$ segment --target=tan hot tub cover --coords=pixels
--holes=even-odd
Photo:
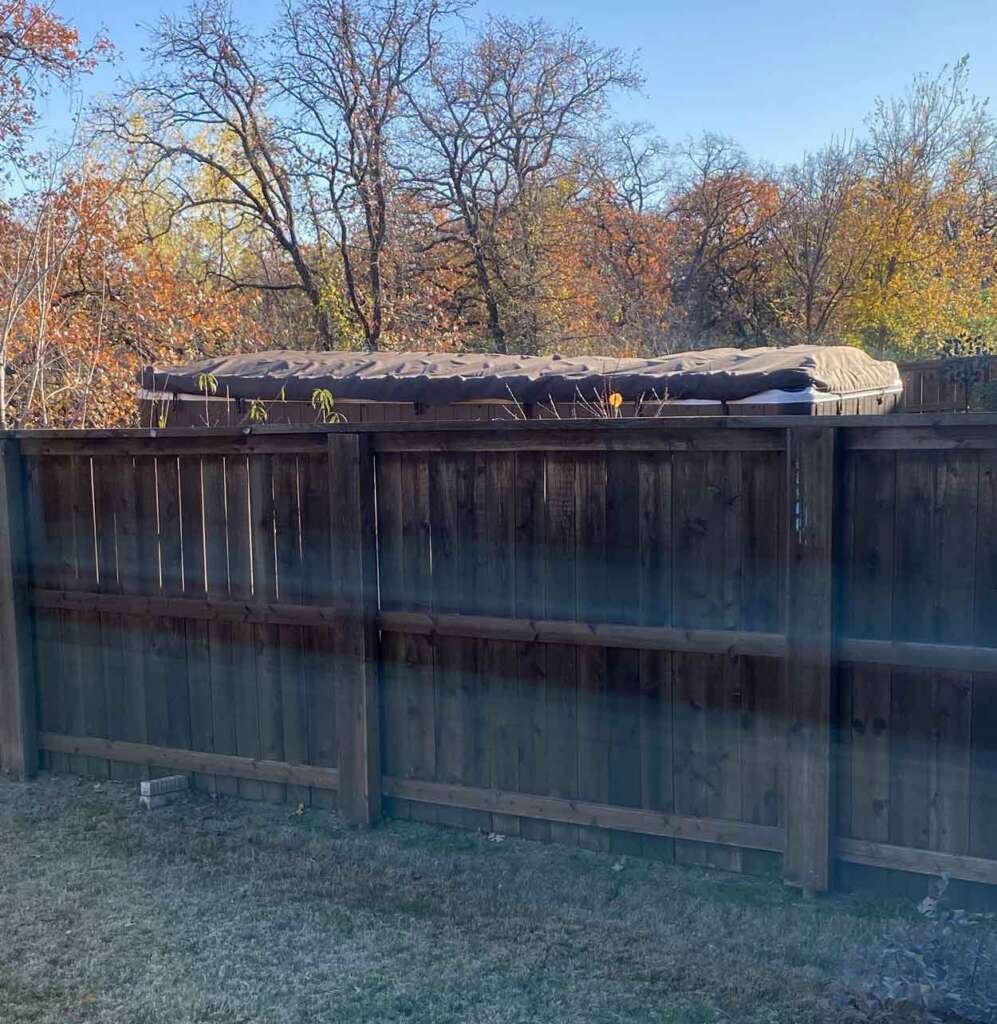
[[[899,388],[900,378],[895,363],[876,360],[858,349],[844,346],[795,346],[746,349],[721,348],[650,358],[575,357],[403,352],[359,352],[269,351],[212,358],[185,365],[146,367],[140,372],[141,387],[150,392],[202,395],[204,375],[212,375],[218,397],[271,400],[309,401],[317,389],[328,389],[337,400],[441,404],[516,400],[521,403],[566,402],[611,390],[634,402],[642,396],[683,400],[734,401],[772,390],[819,392],[844,395]]]

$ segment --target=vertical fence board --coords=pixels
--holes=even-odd
[[[970,853],[975,856],[997,858],[997,673],[977,673],[973,681],[970,799],[971,813]],[[974,621],[974,641],[980,645],[997,646],[997,453],[985,453],[981,459],[979,483],[980,501],[977,522],[977,553]]]
[[[337,674],[337,717],[339,761],[339,808],[348,820],[365,825],[377,820],[381,813],[380,689],[377,668],[378,657],[376,620],[377,580],[375,541],[374,460],[367,436],[331,433],[328,440],[330,483],[330,530],[332,538],[333,578],[341,582],[338,596],[355,614],[338,622],[335,634]]]
[[[546,458],[546,516],[545,533],[547,617],[565,619],[574,618],[576,595],[576,517],[575,486],[576,460],[572,455],[550,454]],[[551,643],[546,650],[546,720],[545,729],[548,791],[550,795],[571,799],[578,798],[577,744],[578,730],[578,685],[574,647]],[[578,842],[578,826],[551,822],[549,835],[553,841],[574,844]]]
[[[727,654],[709,678],[707,686],[707,746],[708,750],[707,815],[722,819],[742,819],[742,770],[740,734],[743,688],[743,658]],[[713,466],[716,512],[712,512],[714,541],[723,554],[723,567],[711,585],[719,589],[720,617],[718,624],[727,629],[740,629],[743,619],[742,583],[743,577],[743,504],[742,455],[737,451],[709,457]],[[707,864],[729,870],[742,870],[742,853],[739,849],[712,849],[707,850]]]
[[[607,598],[614,571],[619,567],[607,564],[607,456],[599,454],[582,455],[575,460],[575,539],[576,609],[573,616],[583,621],[604,621],[613,605]],[[610,803],[610,758],[611,714],[607,691],[607,661],[612,653],[601,647],[580,647],[575,650],[577,681],[577,758],[578,798],[599,803]],[[579,844],[588,849],[609,850],[610,834],[604,829],[580,827],[578,831]]]
[[[249,459],[243,455],[226,459],[226,498],[230,593],[233,600],[253,600],[253,511],[250,505]],[[233,623],[231,629],[231,645],[227,657],[217,667],[230,678],[235,708],[235,739],[239,756],[260,759],[259,703],[256,674],[254,626],[244,623]],[[264,784],[256,780],[239,779],[238,792],[241,797],[256,800],[264,799]]]
[[[179,479],[181,498],[181,526],[183,549],[184,596],[193,599],[206,597],[206,534],[202,471],[202,458],[186,456],[179,461]],[[190,727],[190,740],[192,749],[210,752],[214,750],[209,638],[209,628],[206,622],[187,621],[185,633]],[[191,781],[194,788],[208,792],[216,792],[216,778],[200,773],[192,773]]]
[[[830,726],[832,709],[833,521],[835,501],[836,435],[833,427],[795,429],[788,432],[787,486],[788,510],[787,675],[790,704],[789,741],[787,751],[787,832],[784,871],[787,881],[802,887],[805,892],[827,890],[830,880],[831,776]]]
[[[302,600],[306,603],[329,605],[334,597],[331,540],[329,529],[330,475],[327,455],[299,455],[298,471],[301,508]],[[306,630],[302,649],[303,675],[306,695],[307,733],[305,740],[310,764],[334,768],[338,765],[335,687],[336,677],[333,661],[333,631],[326,627]],[[313,788],[310,797],[312,805],[327,808],[336,806],[336,795],[328,790]]]
[[[842,630],[848,635],[889,640],[893,633],[893,591],[896,510],[896,455],[892,452],[853,452],[846,462],[846,493],[843,567],[845,578],[843,585]],[[840,723],[846,761],[842,786],[847,786],[847,808],[842,807],[844,835],[881,842],[889,842],[891,700],[892,670],[888,665],[854,665],[841,668],[841,686],[848,696],[848,718]]]
[[[432,607],[435,612],[455,612],[468,604],[472,581],[474,546],[473,492],[474,456],[467,454],[434,457],[429,464],[429,488],[432,554]],[[476,697],[477,649],[474,641],[455,637],[438,637],[435,642],[436,742],[436,766],[438,781],[474,785],[473,779],[478,778],[478,740]],[[490,817],[487,813],[459,808],[437,808],[437,820],[460,827],[491,829]]]
[[[123,592],[119,567],[119,550],[127,547],[127,538],[123,536],[125,495],[131,488],[131,461],[126,459],[96,458],[92,460],[94,484],[99,590],[103,593],[119,594]],[[112,739],[122,738],[129,729],[127,717],[134,682],[128,678],[125,669],[124,631],[126,627],[123,616],[101,613],[99,617],[99,632],[106,707],[106,735]],[[111,761],[109,768],[110,777],[119,780],[134,780],[139,774],[133,765]]]
[[[73,557],[72,536],[65,499],[68,459],[62,456],[49,458],[34,456],[28,460],[29,509],[33,580],[36,586],[59,589],[69,575],[68,569]],[[37,682],[39,702],[39,725],[42,730],[66,733],[64,694],[66,676],[62,638],[63,616],[61,612],[36,610],[34,616]],[[55,771],[69,771],[69,755],[52,752],[41,763]]]
[[[103,738],[107,737],[107,704],[101,648],[100,617],[93,612],[82,611],[71,614],[71,634],[75,648],[69,661],[74,701],[69,723],[74,735]],[[71,474],[73,527],[76,556],[76,589],[92,592],[98,589],[97,545],[92,468],[92,459],[87,456],[75,456],[72,462]],[[100,758],[84,758],[85,774],[101,780],[109,776],[108,762]]]
[[[933,640],[955,645],[972,643],[979,494],[979,456],[953,453],[946,455],[937,475],[938,541],[933,554],[939,561],[939,587],[934,595]],[[970,838],[970,728],[972,678],[970,673],[940,672],[936,674],[934,694],[934,749],[932,753],[929,841],[931,848],[952,853],[968,853]]]
[[[725,573],[729,552],[726,536],[729,524],[728,465],[722,452],[677,455],[674,461],[674,502],[673,617],[676,625],[698,628],[722,628],[727,618],[731,594],[725,590]],[[677,813],[706,816],[726,799],[724,775],[737,770],[736,762],[731,769],[729,707],[736,666],[728,665],[724,655],[685,655],[674,658],[675,729],[681,740],[676,743],[675,796]],[[736,852],[712,848],[707,845],[683,840],[676,844],[676,859],[683,863],[736,867]]]
[[[249,459],[249,479],[252,537],[252,554],[254,597],[258,602],[271,603],[279,598],[275,555],[276,533],[275,523],[274,470],[281,456],[255,455]],[[253,627],[253,644],[258,707],[259,747],[261,757],[270,760],[283,760],[283,734],[278,627],[270,624],[258,624]],[[286,788],[282,784],[266,782],[263,786],[263,799],[272,802],[282,802],[286,797]]]
[[[139,461],[151,469],[151,460],[138,460],[129,457],[121,460],[120,493],[116,496],[117,554],[120,592],[124,594],[146,594],[159,581],[153,562],[154,552],[144,543],[142,515],[139,498]],[[146,742],[145,643],[148,625],[144,620],[123,615],[121,622],[122,673],[125,682],[122,688],[119,726],[121,738],[127,742]],[[119,770],[122,777],[139,779],[148,777],[148,770],[142,766],[122,765]]]
[[[162,624],[160,619],[129,621],[125,639],[130,663],[142,692],[136,710],[136,728],[148,743],[157,744],[168,742],[166,734],[166,712],[162,665],[160,661]],[[161,588],[157,491],[157,459],[151,456],[134,458],[135,571],[123,575],[123,587],[126,593],[159,595]],[[151,774],[151,770],[143,770],[143,778]]]
[[[204,456],[201,466],[205,548],[205,594],[208,599],[225,600],[229,598],[229,582],[226,493],[226,460],[220,456]],[[207,624],[209,701],[210,705],[210,732],[212,748],[215,753],[234,755],[238,753],[235,724],[234,680],[232,670],[232,624],[225,622],[212,622]],[[220,795],[233,796],[238,794],[238,780],[216,775],[213,781],[213,791]]]
[[[482,615],[514,616],[515,516],[515,455],[486,453],[478,456],[474,500],[479,512],[478,547],[474,561],[473,587],[475,606]],[[518,791],[519,785],[518,686],[516,648],[512,643],[484,641],[478,643],[479,675],[490,698],[488,710],[490,730],[486,741],[489,760],[488,785],[504,791]],[[498,833],[519,835],[519,820],[516,816],[493,814],[492,828]]]
[[[636,454],[614,453],[606,457],[605,497],[606,539],[606,578],[601,619],[636,625],[641,619],[640,591],[641,586],[639,512],[639,460]],[[620,806],[640,807],[642,802],[640,654],[634,650],[610,649],[605,652],[606,661],[608,782],[607,801]],[[631,833],[613,831],[610,836],[611,849],[618,853],[640,855],[642,847],[641,838]]]
[[[741,518],[739,556],[741,560],[740,628],[780,633],[783,619],[781,584],[785,551],[784,459],[774,452],[742,457],[740,493],[737,503]],[[743,819],[761,825],[782,826],[785,821],[785,774],[784,769],[786,689],[784,661],[775,659],[742,657],[741,664],[740,758],[741,811]],[[778,870],[781,859],[778,854],[745,849],[741,855],[743,871],[764,874]]]
[[[298,460],[294,455],[282,457],[275,462],[273,471],[276,547],[276,567],[280,602],[300,605],[304,592],[302,559],[301,514],[299,499]],[[303,637],[301,627],[277,626],[281,704],[281,721],[283,729],[283,760],[293,764],[308,763],[307,728],[307,688],[303,673]],[[287,799],[296,805],[306,804],[310,798],[307,787],[287,786]]]
[[[933,550],[940,534],[937,519],[936,492],[939,459],[937,455],[905,453],[898,458],[894,607],[895,637],[901,640],[919,640],[933,635],[932,613],[939,566]],[[926,669],[898,669],[894,671],[891,713],[890,786],[890,842],[899,845],[926,848],[929,841],[929,807],[933,745],[933,672]]]
[[[189,749],[191,732],[189,686],[187,667],[186,622],[175,619],[163,619],[160,624],[159,648],[155,665],[159,685],[163,691],[166,716],[164,745],[181,749]],[[159,545],[163,595],[179,597],[183,595],[183,563],[182,512],[178,458],[158,458],[156,474],[159,515]]]
[[[9,440],[0,440],[0,649],[3,653],[0,659],[0,770],[20,778],[31,777],[37,768],[36,734],[36,686],[29,615],[25,593],[30,581],[28,525],[25,520],[25,468],[17,443]]]
[[[544,555],[546,539],[545,458],[541,453],[520,453],[515,454],[515,546],[514,611],[517,616],[528,618],[541,617],[545,611],[544,577],[545,569]],[[546,732],[547,646],[539,643],[524,643],[515,645],[519,680],[518,752],[519,788],[524,793],[543,793],[547,791],[547,736]],[[525,817],[520,824],[521,835],[529,839],[547,842],[551,837],[550,823]]]
[[[479,495],[487,495],[488,454],[478,453],[467,460],[459,489],[460,503],[460,607],[475,613],[482,609],[482,591],[475,583],[486,570],[484,565],[495,560],[495,554],[487,552],[487,505],[477,501]],[[461,680],[462,717],[467,724],[468,750],[464,784],[478,788],[489,788],[491,781],[492,678],[478,659],[488,646],[476,640],[461,640],[465,667]],[[491,813],[478,813],[473,827],[489,831],[494,829]],[[465,407],[462,418],[471,419],[470,409]]]
[[[378,580],[380,607],[385,610],[398,610],[404,608],[401,590],[404,562],[403,544],[405,519],[402,492],[402,456],[397,453],[380,453],[375,462],[377,503],[378,563]],[[408,779],[416,777],[411,753],[414,732],[407,720],[409,677],[404,655],[406,636],[388,631],[381,636],[381,681],[382,689],[381,714],[383,773],[390,777]],[[384,802],[385,814],[390,817],[407,818],[411,815],[409,802],[385,797]]]
[[[662,625],[672,623],[672,464],[669,455],[640,455],[638,465],[638,526],[639,588],[637,598],[641,624]],[[640,712],[641,794],[643,808],[669,813],[675,810],[674,799],[672,713],[673,707],[672,656],[669,652],[643,651],[640,655],[641,708]],[[669,838],[644,836],[641,840],[643,854],[668,862],[675,859],[675,841]]]
[[[432,600],[432,565],[431,550],[432,538],[429,457],[422,455],[404,457],[400,470],[403,513],[403,561],[400,594],[403,606],[415,610],[430,610]],[[402,652],[407,699],[406,720],[411,731],[406,743],[408,764],[414,778],[433,779],[437,778],[437,728],[434,668],[435,656],[434,644],[426,636],[405,636]],[[417,803],[409,809],[413,819],[428,822],[436,822],[437,808]]]

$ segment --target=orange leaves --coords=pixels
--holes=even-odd
[[[92,70],[100,60],[110,56],[114,49],[105,37],[99,36],[85,48],[81,47],[78,31],[51,10],[50,5],[22,0],[0,0],[0,103],[0,155],[16,156],[23,136],[35,119],[35,104],[51,81],[66,81],[74,75]]]
[[[82,169],[57,192],[32,203],[22,203],[11,229],[0,234],[0,308],[20,292],[26,296],[2,341],[12,379],[8,383],[8,418],[29,425],[126,425],[133,420],[136,371],[145,363],[194,358],[255,338],[247,317],[259,303],[256,296],[215,287],[191,272],[189,252],[144,237],[139,199],[120,183],[94,170]]]

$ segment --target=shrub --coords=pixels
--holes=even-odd
[[[934,892],[917,905],[917,913],[885,936],[880,956],[850,971],[838,1005],[845,1019],[867,1022],[961,1022],[965,1024],[992,1024],[997,1018],[997,930],[993,913],[972,913],[948,906],[949,877],[943,876],[934,887]]]

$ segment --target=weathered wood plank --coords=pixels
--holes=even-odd
[[[785,458],[778,453],[742,456],[740,494],[731,507],[738,511],[741,582],[738,603],[741,629],[781,631],[783,619],[785,540]],[[786,676],[784,659],[745,657],[740,658],[740,724],[739,735],[741,816],[752,823],[783,827],[785,823]],[[771,853],[747,850],[742,853],[742,871],[757,874],[775,873],[782,867]]]
[[[190,749],[191,727],[185,622],[164,618],[159,624],[159,647],[155,664],[158,684],[165,709],[165,746]],[[179,458],[158,458],[156,472],[159,519],[159,547],[163,595],[169,597],[183,595],[183,563],[182,518],[179,467]]]
[[[235,680],[232,670],[232,625],[227,622],[207,622],[207,628],[211,750],[216,753],[232,756],[238,755],[236,732]],[[226,493],[226,468],[224,456],[207,456],[201,459],[205,549],[205,595],[208,600],[215,598],[226,599],[229,594]],[[212,783],[215,793],[232,796],[238,793],[238,782],[226,776],[215,776]]]
[[[302,602],[327,606],[334,596],[332,557],[332,541],[329,529],[330,475],[327,455],[323,453],[298,456],[298,479],[301,509]],[[329,626],[303,628],[302,673],[306,696],[307,735],[305,739],[309,764],[332,768],[338,767],[335,687],[336,683],[333,634]],[[335,806],[335,797],[327,791],[313,788],[309,797],[313,805],[329,808]]]
[[[613,575],[619,567],[610,563],[607,557],[607,508],[609,500],[606,455],[586,454],[575,458],[575,546],[576,602],[575,615],[591,622],[604,619],[610,605],[607,599],[613,591]],[[577,795],[583,801],[610,804],[610,742],[612,726],[608,689],[610,684],[607,650],[601,647],[578,647],[575,652],[575,669],[577,677]],[[600,829],[580,828],[578,836],[579,845],[589,849],[610,850],[610,835]]]
[[[69,723],[77,734],[99,737],[107,737],[107,697],[104,678],[99,615],[91,609],[82,609],[71,617],[69,634],[72,647],[68,660],[71,688],[75,698]],[[88,456],[72,459],[71,477],[72,513],[76,570],[75,585],[82,591],[96,592],[99,584],[92,461]],[[82,773],[101,780],[109,776],[109,766],[103,759],[87,758],[82,766]]]
[[[368,442],[357,435],[333,435],[329,437],[330,513],[334,578],[360,609],[355,624],[339,621],[334,631],[337,669],[336,708],[339,760],[339,809],[348,819],[359,824],[371,824],[381,816],[380,690],[377,667],[378,643],[376,620],[377,587],[375,538],[374,457]]]
[[[44,749],[70,754],[137,764],[156,769],[172,769],[210,775],[222,775],[241,780],[250,780],[258,784],[294,784],[326,789],[337,789],[338,777],[336,770],[323,767],[291,764],[197,751],[89,737],[78,737],[42,732],[39,736],[39,745]]]
[[[543,616],[545,607],[544,580],[544,557],[546,524],[544,455],[536,453],[516,453],[515,458],[515,546],[514,611],[517,616]],[[545,792],[547,788],[547,744],[546,733],[547,649],[545,645],[527,640],[517,642],[516,650],[519,685],[519,712],[517,725],[519,790],[526,792]],[[519,824],[523,837],[539,841],[549,841],[550,824],[525,817]]]
[[[254,599],[253,580],[253,515],[250,503],[249,461],[245,456],[226,458],[226,497],[230,592],[232,599],[250,602]],[[233,623],[229,655],[218,668],[231,683],[235,713],[235,736],[238,755],[257,760],[261,758],[260,745],[259,701],[257,686],[253,626],[243,622]],[[262,800],[264,796],[263,784],[256,780],[240,779],[238,785],[239,796],[247,799]]]
[[[674,837],[697,841],[775,851],[782,851],[784,843],[784,830],[740,822],[659,813],[654,811],[597,804],[579,800],[570,800],[541,795],[486,790],[417,781],[386,778],[383,783],[385,794],[445,806],[466,807],[490,812],[494,811],[542,820],[565,827],[576,828],[580,826],[634,832],[651,836]]]
[[[488,427],[453,431],[411,431],[373,434],[373,443],[377,452],[416,452],[542,452],[683,451],[687,452],[744,450],[749,451],[774,451],[783,448],[784,439],[775,431],[742,430],[704,426],[694,430],[684,429],[675,430],[661,425],[659,419],[656,430],[640,430],[620,431],[592,425],[591,421],[575,421],[582,429],[566,430],[562,427],[542,432],[534,430],[510,432],[498,425]],[[632,420],[633,425],[649,426],[648,421]]]
[[[724,579],[728,552],[725,540],[726,516],[726,467],[723,456],[679,454],[673,459],[673,619],[677,625],[700,629],[721,628],[727,619]],[[719,764],[715,748],[726,702],[723,697],[726,658],[686,656],[673,658],[675,754],[674,786],[676,812],[706,817]],[[713,851],[699,845],[683,842],[676,844],[676,858],[680,863],[706,865],[715,857],[726,860],[727,851]]]
[[[834,845],[835,856],[841,861],[936,876],[946,874],[953,878],[990,884],[997,884],[997,860],[958,855],[932,850],[915,849],[905,845],[895,845],[851,838],[838,838]]]
[[[430,609],[433,587],[425,585],[432,573],[429,459],[426,455],[401,456],[400,479],[402,507],[402,560],[399,593],[405,607]],[[407,721],[406,757],[412,777],[430,780],[437,776],[437,726],[435,708],[434,647],[429,635],[405,635],[401,650]],[[437,820],[435,809],[422,805],[414,805],[408,809],[413,819],[430,822]]]
[[[896,501],[896,455],[892,452],[848,452],[845,464],[846,479],[844,579],[842,601],[842,630],[850,636],[857,635],[888,642],[892,635]],[[842,822],[845,835],[875,841],[888,841],[889,831],[891,710],[892,672],[889,665],[841,665],[838,681],[848,697],[849,718],[842,724],[844,769],[838,802],[847,795],[847,819]],[[849,657],[845,641],[838,647],[842,658]]]
[[[443,635],[533,643],[547,643],[767,657],[785,656],[785,638],[780,634],[741,630],[703,630],[688,628],[651,627],[553,620],[385,611],[378,616],[379,625],[386,630],[424,637]],[[348,613],[339,600],[320,605],[285,605],[275,602],[195,600],[127,595],[105,595],[94,592],[38,588],[28,595],[33,607],[76,612],[84,607],[138,617],[172,617],[212,622],[259,623],[308,627],[329,626]],[[838,640],[839,657],[845,661],[904,666],[934,667],[959,671],[988,672],[997,670],[997,648],[991,647],[884,641],[848,637]]]
[[[431,592],[433,612],[455,612],[464,605],[470,581],[466,576],[471,567],[472,524],[466,520],[473,496],[473,455],[432,457],[429,462],[429,488],[432,558]],[[474,770],[475,739],[472,714],[472,695],[475,688],[476,651],[472,642],[463,638],[440,636],[434,642],[434,684],[436,699],[436,778],[442,782],[468,786]],[[477,815],[459,809],[440,812],[439,821],[458,827],[490,829],[490,822]]]
[[[31,582],[37,587],[53,587],[59,585],[67,547],[67,532],[60,521],[65,515],[61,492],[56,482],[56,467],[63,459],[29,457],[25,459],[29,532],[31,548]],[[63,688],[64,684],[63,657],[61,638],[61,614],[57,611],[37,611],[33,613],[36,656],[36,683],[38,699],[38,729],[59,732],[64,731]],[[43,751],[40,764],[55,771],[65,771],[67,763],[66,755]],[[30,604],[30,593],[25,592],[25,600]]]
[[[36,729],[36,711],[37,699],[30,617],[26,597],[30,573],[28,527],[25,514],[25,467],[16,441],[0,439],[0,649],[4,653],[0,659],[0,770],[20,778],[31,777],[37,768]]]
[[[973,679],[970,798],[971,802],[970,853],[975,856],[997,858],[997,665],[990,672],[976,674]],[[997,634],[997,453],[981,457],[979,485],[980,496],[977,520],[977,547],[974,622],[976,643],[992,643]]]
[[[808,891],[826,891],[830,882],[830,838],[832,809],[830,720],[832,711],[833,520],[835,495],[836,437],[832,426],[789,432],[787,487],[788,550],[787,559],[787,674],[790,703],[787,772],[787,846],[784,870],[786,880]]]
[[[401,468],[402,455],[382,454],[375,457],[377,520],[379,605],[381,609],[398,608],[401,601],[401,586],[404,561],[403,538],[404,521],[402,497]],[[381,710],[382,774],[408,779],[413,775],[409,755],[414,732],[406,718],[408,681],[406,675],[403,652],[404,636],[394,633],[383,633],[381,637]],[[384,812],[389,817],[409,818],[409,803],[384,798]]]
[[[666,625],[672,621],[672,465],[669,455],[647,454],[638,457],[638,535],[639,569],[638,603],[641,625]],[[641,701],[640,712],[641,806],[647,809],[674,814],[674,775],[672,656],[668,653],[641,651],[639,655]],[[674,861],[675,845],[673,838],[644,836],[641,841],[644,855],[668,862]]]
[[[479,512],[477,541],[473,563],[474,609],[488,615],[513,615],[515,607],[514,571],[515,567],[515,457],[512,453],[477,455],[474,500]],[[517,649],[514,643],[487,641],[478,642],[478,670],[483,692],[489,695],[486,757],[489,761],[487,775],[491,788],[514,791],[519,789],[519,762]],[[519,818],[497,814],[493,816],[493,831],[511,835],[519,835]]]
[[[934,595],[933,617],[934,639],[949,644],[972,643],[977,553],[977,518],[980,500],[980,465],[977,453],[946,455],[937,475],[938,543],[934,556],[939,560],[939,588]],[[936,675],[934,697],[934,747],[931,770],[932,795],[929,822],[929,842],[933,849],[962,855],[970,852],[970,807],[972,676],[966,672],[943,672]]]
[[[118,458],[102,459],[94,458],[92,464],[97,544],[98,586],[101,592],[122,593],[121,573],[119,569],[119,550],[125,543],[125,537],[118,537],[122,526],[122,502],[127,492],[132,490],[130,476],[133,460]],[[125,672],[123,647],[125,620],[120,614],[100,614],[98,622],[100,641],[99,657],[101,661],[106,708],[107,738],[133,738],[125,735],[127,726],[123,720],[134,683]],[[138,776],[134,765],[111,763],[108,768],[112,779],[133,780]]]
[[[199,456],[180,459],[179,477],[181,506],[181,528],[183,544],[184,597],[200,598],[206,596],[207,563],[207,541],[202,476],[202,461]],[[190,743],[193,750],[214,751],[208,622],[187,621],[185,632],[190,730]],[[215,778],[194,773],[190,782],[194,788],[208,792],[216,792]]]
[[[545,554],[546,612],[549,618],[572,619],[576,613],[576,460],[574,456],[558,453],[545,456],[546,492]],[[578,798],[578,683],[574,648],[552,643],[546,650],[546,768],[548,791],[553,796],[570,799]],[[578,841],[578,827],[572,824],[551,823],[550,836],[553,841],[575,845]]]
[[[298,456],[285,455],[274,459],[273,475],[277,593],[282,603],[301,604],[304,596],[301,525],[303,512],[300,505]],[[301,628],[296,626],[278,626],[276,633],[280,694],[283,761],[296,764],[309,763],[307,739],[307,686],[304,672],[303,649],[304,639]],[[289,787],[286,798],[296,806],[309,803],[309,793],[306,787]]]
[[[135,733],[126,739],[141,742],[156,742],[165,738],[166,710],[162,687],[157,685],[161,671],[158,660],[160,621],[156,617],[137,619],[126,617],[124,639],[127,652],[127,660],[135,674],[133,678],[138,694],[135,710]],[[132,459],[134,470],[134,541],[126,538],[126,548],[134,548],[134,562],[130,571],[123,567],[122,584],[125,595],[161,594],[157,499],[156,460],[153,456]],[[150,772],[145,768],[141,772],[145,778]],[[130,513],[125,519],[126,527],[131,517]]]
[[[641,620],[640,596],[642,581],[641,565],[638,554],[640,546],[640,479],[638,454],[613,454],[605,457],[606,577],[599,619],[617,618],[628,624],[639,624]],[[639,650],[611,648],[605,651],[608,772],[607,802],[621,806],[642,807],[641,715],[642,703]],[[614,852],[639,856],[643,847],[640,838],[626,832],[610,833],[610,847]]]
[[[249,481],[252,533],[253,594],[255,598],[265,601],[278,601],[278,586],[276,562],[276,505],[274,493],[274,471],[281,456],[265,454],[252,456],[249,461]],[[279,627],[269,624],[259,624],[253,628],[253,644],[259,719],[259,748],[262,759],[284,761],[279,644]],[[263,799],[270,802],[282,802],[287,796],[283,786],[267,784],[263,788]]]

